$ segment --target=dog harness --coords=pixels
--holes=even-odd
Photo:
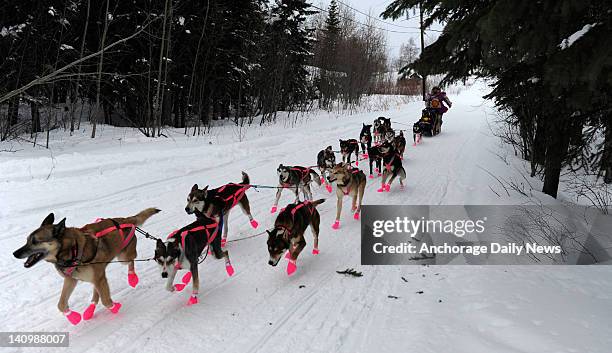
[[[94,236],[97,240],[98,239],[118,229],[120,235],[122,239],[121,250],[122,250],[129,244],[135,233],[136,225],[127,223],[123,224],[119,224],[111,219],[116,225],[106,228],[101,231],[95,233]],[[73,273],[76,268],[81,262],[81,258],[83,254],[83,248],[79,249],[78,247],[78,243],[75,242],[75,245],[71,248],[72,258],[70,261],[70,265],[66,266],[62,271],[65,275],[71,277]],[[127,229],[127,228],[131,229],[126,237],[122,229]],[[101,218],[97,218],[94,223],[98,223],[104,219]],[[80,229],[83,230],[84,227]]]
[[[215,197],[219,198],[225,202],[232,200],[232,206],[230,207],[234,207],[242,198],[245,194],[246,190],[248,190],[251,186],[252,185],[247,185],[232,183],[224,185],[220,188],[219,188],[217,192],[220,193],[227,187],[230,186],[240,186],[240,187],[237,191],[225,198],[220,197],[222,196],[216,195]]]
[[[310,167],[292,167],[288,169],[291,170],[299,172],[301,176],[300,177],[300,181],[304,181],[305,178],[309,175],[312,168]],[[284,187],[288,187],[292,185],[291,184],[283,182],[280,184]]]
[[[78,265],[82,256],[83,249],[78,249],[78,245],[75,240],[75,244],[72,248],[71,251],[72,255],[72,259],[69,261],[70,265],[65,267],[62,271],[66,276],[71,277],[74,271]]]
[[[314,213],[315,208],[309,200],[304,200],[306,201],[301,202],[291,209],[291,213],[293,220],[295,217],[295,215],[297,211],[301,208],[305,207],[309,207],[308,210],[312,216],[313,212]],[[275,228],[279,228],[284,230],[288,237],[291,233],[290,229],[283,225],[277,225],[279,226],[275,226]],[[283,212],[287,209],[284,209],[280,212]]]
[[[114,221],[115,225],[107,228],[94,234],[94,238],[99,238],[104,236],[118,229],[120,235],[123,240],[122,242],[121,249],[122,250],[129,244],[135,233],[136,225],[127,223],[123,224],[119,224]],[[126,237],[122,229],[129,229],[129,233]],[[98,223],[104,219],[98,218],[94,223]]]
[[[189,233],[201,231],[205,231],[207,236],[207,243],[209,244],[213,242],[216,237],[218,232],[218,227],[219,223],[215,222],[207,225],[202,225],[189,229],[185,230],[180,233],[181,239],[181,244],[184,250],[185,248],[185,238]],[[167,239],[174,237],[180,230],[176,230],[170,234]],[[211,235],[210,231],[211,229],[215,229]]]
[[[360,143],[357,140],[353,139],[345,141],[350,145],[357,145]],[[349,151],[350,147],[346,147],[340,152],[345,153],[349,153]]]

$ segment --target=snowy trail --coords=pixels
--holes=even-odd
[[[335,215],[335,196],[315,187],[315,198],[328,198],[319,208],[322,218],[319,256],[311,256],[311,232],[306,232],[308,244],[298,262],[298,273],[287,278],[284,260],[275,269],[267,264],[266,236],[228,244],[236,273],[233,278],[226,277],[222,262],[208,259],[200,267],[202,280],[200,305],[186,307],[190,287],[180,293],[167,293],[154,262],[136,263],[141,282],[135,290],[127,286],[125,266],[110,265],[107,271],[113,298],[124,305],[119,315],[111,315],[99,305],[95,319],[72,328],[56,309],[62,282],[49,264],[42,263],[27,271],[11,254],[51,210],[70,225],[79,226],[98,217],[131,215],[146,207],[156,206],[164,210],[143,226],[153,234],[164,235],[192,220],[183,210],[186,196],[193,183],[215,186],[240,180],[240,171],[247,170],[253,183],[275,185],[277,164],[314,165],[317,152],[329,144],[337,148],[339,138],[357,138],[362,122],[369,123],[380,114],[409,125],[419,116],[421,102],[411,102],[386,111],[339,117],[321,114],[293,128],[280,125],[248,131],[244,142],[233,142],[237,132],[233,127],[221,127],[215,136],[150,140],[111,129],[96,144],[77,137],[57,145],[52,160],[45,151],[23,151],[0,158],[0,266],[7,270],[0,273],[0,316],[12,318],[2,323],[1,331],[71,331],[71,352],[136,351],[166,352],[170,351],[272,352],[283,351],[334,352],[406,351],[437,352],[608,352],[612,345],[612,287],[609,267],[482,267],[360,266],[359,224],[348,214],[350,200],[346,199],[340,231],[330,229]],[[504,174],[508,167],[491,151],[498,151],[498,140],[489,133],[486,120],[491,108],[482,102],[477,85],[453,99],[453,109],[446,115],[442,134],[415,148],[409,144],[404,163],[409,178],[404,192],[394,183],[390,194],[377,194],[380,179],[368,180],[364,204],[509,204],[516,200],[499,198],[488,188],[496,183],[483,169]],[[254,231],[239,210],[230,215],[230,239],[256,233],[273,224],[274,216],[269,214],[275,190],[247,191],[255,218],[262,224]],[[90,300],[91,285],[81,283],[71,298],[71,308],[82,311]],[[143,237],[138,242],[139,257],[151,257],[155,245]],[[334,273],[352,266],[364,272],[363,278],[348,278]],[[290,191],[284,191],[279,207],[293,200]]]

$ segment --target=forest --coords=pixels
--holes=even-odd
[[[359,104],[362,95],[377,93],[396,93],[396,77],[389,67],[384,31],[370,21],[357,21],[353,10],[333,0],[328,6],[312,5],[303,0],[264,1],[260,0],[221,1],[151,0],[122,1],[116,0],[57,0],[53,1],[4,1],[0,17],[0,73],[4,78],[0,83],[0,139],[5,140],[29,133],[35,139],[39,133],[59,128],[75,131],[83,120],[92,123],[91,138],[96,137],[96,124],[107,124],[137,128],[148,137],[162,136],[162,127],[185,128],[185,133],[201,134],[207,132],[211,120],[230,119],[239,125],[252,124],[256,115],[260,124],[275,120],[278,111],[306,111],[310,109],[345,109]]]

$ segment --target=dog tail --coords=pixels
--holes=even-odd
[[[325,202],[325,199],[320,199],[318,200],[310,202],[316,207],[316,206],[321,204]]]
[[[156,214],[162,211],[156,208],[148,208],[131,217],[127,218],[127,222],[125,223],[135,224],[133,225],[139,226],[143,224],[147,219]]]
[[[242,184],[250,184],[250,178],[246,172],[242,171]]]
[[[318,173],[312,169],[311,170],[310,168],[309,173],[317,185],[321,186],[321,182],[320,177]]]

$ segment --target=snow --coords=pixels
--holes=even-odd
[[[578,40],[587,33],[594,27],[599,23],[594,23],[592,24],[587,24],[583,26],[583,28],[577,31],[564,40],[559,44],[559,48],[563,50],[568,48],[571,46]]]
[[[62,44],[60,47],[61,50],[74,50],[74,47],[71,46],[67,44]]]
[[[336,201],[322,189],[315,188],[315,198],[326,197],[328,201],[319,207],[322,217],[320,244],[321,255],[312,257],[310,232],[295,275],[287,278],[283,262],[277,267],[269,267],[265,236],[228,244],[236,275],[228,279],[222,262],[208,258],[201,266],[200,305],[186,307],[189,292],[167,293],[155,263],[136,263],[141,282],[135,290],[127,286],[125,266],[111,264],[107,271],[114,300],[122,302],[121,312],[114,316],[99,306],[94,320],[72,327],[56,309],[62,282],[47,262],[26,270],[11,254],[51,210],[71,226],[79,226],[100,217],[130,215],[153,205],[163,210],[142,227],[162,237],[193,219],[183,211],[187,193],[194,183],[214,186],[239,180],[242,169],[248,172],[253,183],[274,185],[277,180],[275,170],[279,163],[313,165],[318,151],[328,145],[337,146],[338,138],[357,137],[362,123],[384,114],[396,122],[412,125],[419,115],[423,103],[392,101],[378,97],[354,114],[319,113],[300,116],[296,124],[293,114],[268,127],[243,129],[222,123],[208,135],[191,137],[178,130],[164,131],[170,138],[148,139],[133,130],[99,125],[97,139],[91,140],[87,126],[70,138],[62,132],[52,132],[51,150],[0,143],[0,149],[15,148],[16,153],[0,153],[0,264],[1,268],[0,316],[5,317],[2,331],[70,331],[70,352],[162,352],[180,350],[184,352],[461,352],[478,353],[553,352],[608,353],[612,344],[612,269],[608,266],[573,267],[447,266],[360,266],[360,225],[344,212],[340,231],[331,231]],[[521,177],[505,163],[521,164],[490,132],[488,120],[493,112],[489,102],[482,102],[483,85],[477,84],[453,97],[453,107],[446,116],[442,134],[406,151],[407,189],[401,193],[395,184],[390,194],[377,194],[378,183],[368,182],[364,200],[365,204],[514,204],[523,200],[517,195],[498,197],[491,189],[499,188],[488,172],[508,178]],[[268,212],[275,196],[271,190],[247,191],[255,218],[266,228],[275,220]],[[243,214],[236,210],[230,217],[230,239],[254,234]],[[91,285],[80,284],[71,297],[71,308],[81,311],[90,303]],[[139,258],[153,255],[154,243],[143,238],[138,243]],[[363,272],[363,278],[350,278],[334,273],[351,267]],[[293,201],[289,192],[284,192],[279,206]]]

